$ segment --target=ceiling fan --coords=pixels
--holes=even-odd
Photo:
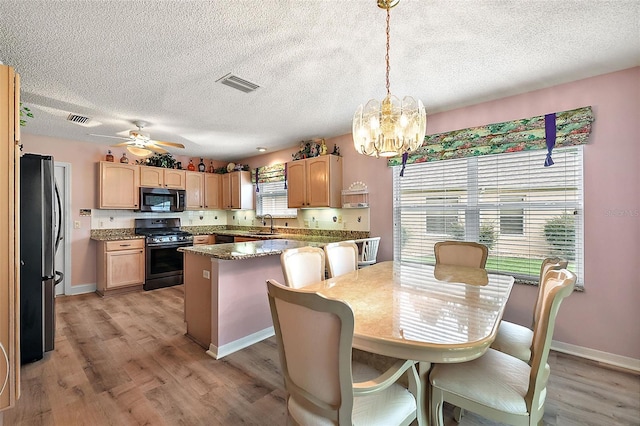
[[[151,139],[149,134],[141,130],[149,123],[138,120],[132,122],[138,129],[129,131],[129,136],[127,137],[114,136],[95,134],[89,134],[92,136],[104,137],[118,139],[127,141],[111,146],[126,146],[128,151],[137,156],[145,157],[150,155],[153,153],[164,154],[170,152],[161,146],[180,148],[185,149],[184,145],[179,143],[159,141]]]

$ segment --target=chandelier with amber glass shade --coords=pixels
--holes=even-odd
[[[426,130],[426,113],[423,103],[407,95],[401,101],[391,94],[389,77],[390,67],[389,61],[390,39],[390,9],[398,4],[400,0],[377,0],[377,6],[386,10],[386,84],[387,96],[380,102],[375,99],[370,99],[363,107],[362,103],[357,109],[353,118],[353,137],[355,150],[361,154],[378,157],[391,157],[416,150],[423,142]]]

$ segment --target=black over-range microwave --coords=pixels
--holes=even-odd
[[[140,207],[139,211],[146,212],[180,212],[184,211],[185,205],[185,197],[186,191],[182,190],[159,188],[154,188],[140,187]]]

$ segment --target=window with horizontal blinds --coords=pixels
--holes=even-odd
[[[435,263],[433,247],[436,242],[446,240],[462,240],[479,242],[490,248],[486,267],[490,271],[508,273],[521,282],[538,282],[541,262],[544,258],[554,256],[569,260],[569,269],[577,273],[579,284],[583,284],[583,151],[581,146],[553,150],[554,166],[543,167],[546,151],[539,150],[420,163],[407,165],[403,178],[399,176],[401,167],[394,166],[394,259],[419,263]]]
[[[259,183],[259,192],[256,193],[256,216],[262,216],[266,214],[270,214],[274,217],[279,217],[283,218],[288,217],[297,217],[297,209],[292,209],[288,208],[287,191],[285,188],[284,181],[280,181],[276,182],[265,182]]]

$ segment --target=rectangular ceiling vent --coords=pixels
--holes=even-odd
[[[79,124],[86,124],[90,119],[91,118],[87,117],[71,113],[70,113],[67,118],[67,122],[68,121]]]
[[[236,89],[241,91],[245,93],[249,93],[254,91],[261,86],[231,74],[228,74],[215,81],[228,86]]]

